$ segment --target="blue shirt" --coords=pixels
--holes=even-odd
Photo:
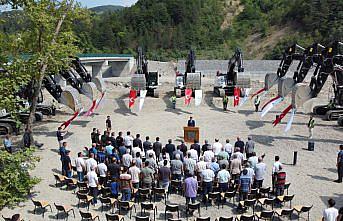
[[[220,169],[219,164],[215,162],[212,162],[210,165],[210,169],[215,173],[217,173]]]
[[[340,150],[338,154],[339,159],[340,158],[339,162],[342,163],[343,163],[343,150]]]
[[[11,140],[7,139],[3,139],[5,140],[3,142],[5,147],[8,148],[12,146],[12,144]]]
[[[249,192],[251,182],[251,178],[247,176],[241,176],[239,181],[240,183],[240,188],[241,192]]]
[[[112,155],[113,151],[113,146],[109,145],[105,147],[106,151],[106,152],[108,155]]]

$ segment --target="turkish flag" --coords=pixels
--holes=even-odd
[[[281,121],[287,114],[292,108],[292,105],[289,105],[273,123],[273,125],[274,127],[281,122]]]
[[[240,93],[240,89],[235,87],[234,90],[234,106],[238,106],[239,105]]]
[[[185,104],[188,105],[190,104],[192,97],[192,89],[185,89]]]
[[[137,93],[136,90],[132,89],[130,90],[129,99],[129,108],[130,108],[134,105],[136,97],[137,97]]]

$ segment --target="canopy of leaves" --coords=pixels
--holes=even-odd
[[[0,210],[6,206],[13,206],[18,203],[26,199],[30,189],[39,182],[39,179],[30,176],[29,172],[34,166],[38,159],[32,155],[34,149],[28,149],[25,151],[20,151],[16,153],[11,154],[4,150],[0,150],[0,204]]]

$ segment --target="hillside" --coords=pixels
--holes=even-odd
[[[102,5],[104,6],[99,6],[91,8],[89,8],[89,10],[98,14],[99,14],[107,12],[114,12],[122,10],[124,8],[123,6],[111,5]]]
[[[178,0],[139,0],[134,6],[124,8],[116,6],[102,6],[89,9],[93,12],[89,21],[76,21],[74,29],[78,36],[81,49],[85,52],[135,53],[137,46],[143,46],[147,51],[149,59],[160,60],[175,60],[185,58],[190,48],[195,49],[198,59],[228,59],[236,47],[243,48],[245,59],[278,59],[286,46],[296,42],[305,47],[314,42],[319,42],[326,45],[335,40],[343,40],[343,1],[319,0],[221,0],[194,0],[190,1]],[[16,12],[7,12],[0,15],[0,30],[5,33],[13,33],[17,30],[25,28],[25,17]]]

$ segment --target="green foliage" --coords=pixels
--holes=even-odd
[[[36,163],[39,159],[33,156],[33,149],[28,149],[25,151],[20,151],[16,153],[11,154],[4,150],[0,150],[0,204],[0,210],[6,206],[13,206],[17,204],[22,201],[26,200],[31,188],[40,181],[38,178],[32,177],[30,176],[29,171],[33,169]]]

